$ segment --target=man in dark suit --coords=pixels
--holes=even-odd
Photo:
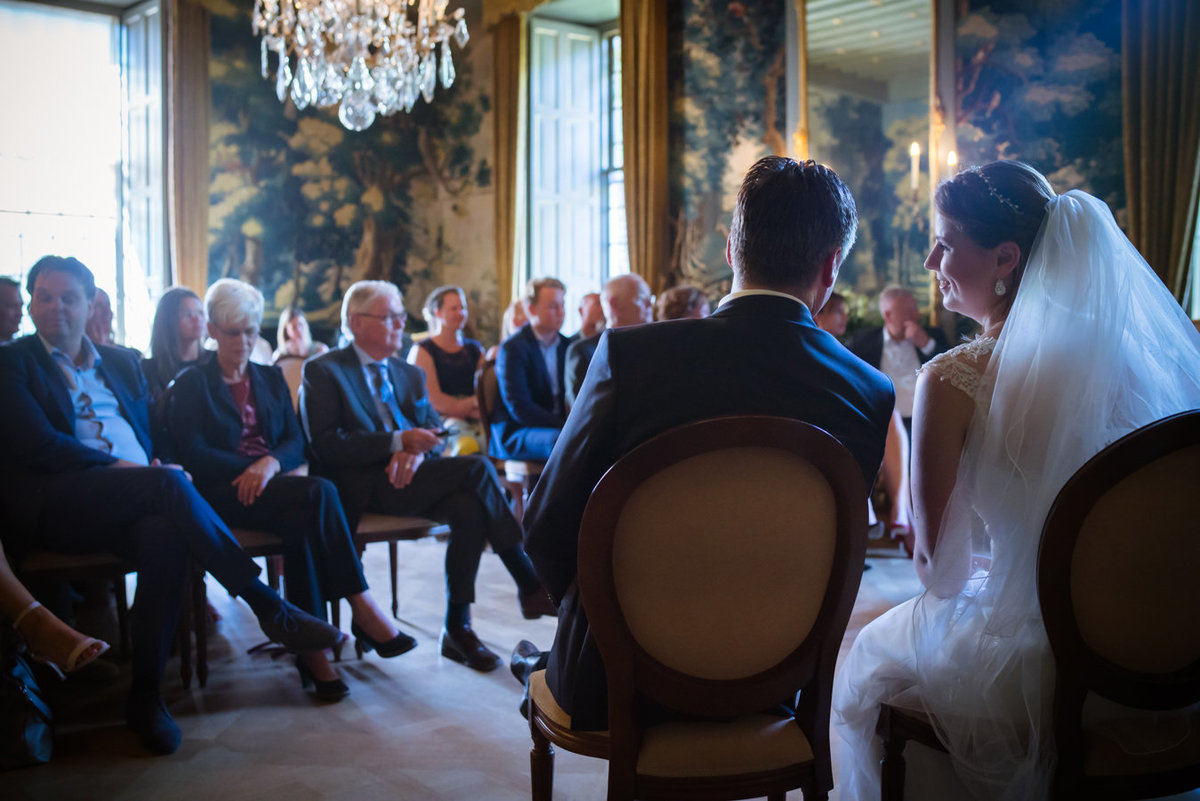
[[[399,290],[387,281],[362,281],[351,286],[343,299],[342,322],[350,344],[306,362],[300,397],[302,423],[311,446],[313,472],[336,482],[352,527],[365,511],[399,515],[421,515],[448,522],[452,528],[446,556],[447,614],[441,638],[441,655],[481,671],[494,670],[500,659],[481,643],[469,624],[475,579],[484,545],[490,544],[518,584],[520,606],[527,619],[555,613],[523,549],[521,528],[508,506],[491,461],[482,456],[440,458],[440,421],[428,398],[422,370],[395,357],[406,317]]]
[[[859,332],[850,342],[849,350],[892,379],[896,392],[896,407],[910,433],[913,402],[918,368],[931,358],[947,349],[946,340],[940,329],[920,326],[918,305],[911,289],[898,285],[890,285],[880,293],[879,308],[884,320],[884,326]]]
[[[580,395],[526,511],[527,549],[551,596],[559,602],[559,627],[546,661],[548,686],[577,729],[603,729],[606,724],[606,687],[603,665],[589,633],[576,582],[577,531],[591,489],[609,467],[637,445],[668,429],[701,419],[734,414],[777,415],[805,421],[828,431],[850,450],[870,487],[879,468],[894,395],[889,381],[815,326],[810,310],[822,307],[856,235],[856,211],[849,190],[831,169],[811,163],[769,156],[752,167],[744,180],[734,212],[727,253],[733,272],[732,292],[710,318],[672,321],[606,332],[602,335]],[[531,644],[523,641],[514,655],[513,672],[537,666]]]
[[[528,316],[528,322],[501,345],[497,356],[496,373],[501,399],[491,420],[494,455],[501,458],[543,460],[548,458],[566,417],[565,388],[565,358],[570,339],[560,333],[564,320],[564,285],[554,277],[530,280],[524,298]]]
[[[37,332],[0,350],[0,436],[6,448],[0,476],[7,548],[16,553],[30,546],[67,553],[111,552],[132,561],[138,569],[137,595],[132,615],[134,650],[127,722],[150,751],[163,754],[177,750],[181,734],[160,698],[159,683],[175,632],[189,560],[196,560],[230,592],[247,600],[269,637],[298,652],[328,648],[342,639],[339,631],[291,606],[256,578],[259,570],[179,468],[158,463],[149,431],[149,397],[137,355],[127,349],[93,344],[83,335],[95,292],[93,274],[76,259],[47,256],[32,267],[28,275],[29,311]]]
[[[627,274],[608,280],[600,297],[608,327],[612,329],[653,322],[654,297],[648,284],[639,275]],[[603,330],[592,336],[572,342],[567,350],[565,370],[566,384],[565,396],[568,409],[574,405]]]

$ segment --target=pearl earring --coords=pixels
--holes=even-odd
[[[1002,279],[998,278],[994,286],[994,291],[997,296],[1002,296],[1006,294],[1007,288]]]

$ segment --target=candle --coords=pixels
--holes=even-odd
[[[910,178],[911,188],[914,193],[918,190],[919,182],[920,146],[916,141],[912,141],[909,151],[911,159],[911,174]]]
[[[951,177],[957,173],[957,166],[958,160],[956,150],[950,150],[947,155],[947,162]]]

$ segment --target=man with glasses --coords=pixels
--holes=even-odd
[[[132,614],[132,682],[126,710],[128,724],[149,751],[169,755],[180,746],[181,733],[160,698],[159,683],[174,635],[189,563],[196,560],[230,592],[246,600],[267,636],[296,652],[319,650],[339,643],[340,631],[298,610],[257,579],[259,569],[177,466],[159,464],[150,433],[148,391],[135,351],[91,342],[84,334],[96,291],[92,272],[75,258],[46,256],[28,272],[29,312],[37,332],[0,349],[0,436],[6,455],[0,466],[0,513],[7,552],[18,553],[31,547],[76,554],[111,552],[131,561],[138,569],[138,587]]]
[[[312,471],[335,482],[352,528],[365,511],[399,515],[421,515],[451,524],[445,564],[448,605],[441,641],[441,655],[477,670],[490,671],[499,665],[499,657],[480,642],[470,625],[475,579],[484,546],[490,544],[518,584],[520,609],[528,619],[557,613],[537,579],[522,546],[522,530],[508,506],[491,462],[483,456],[440,457],[442,425],[427,396],[423,371],[397,357],[406,317],[399,289],[385,281],[361,281],[351,286],[342,301],[342,329],[350,344],[305,362],[300,399],[302,422],[313,452]]]

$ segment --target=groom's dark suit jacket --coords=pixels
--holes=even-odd
[[[4,454],[0,462],[0,493],[4,522],[14,540],[6,536],[5,543],[16,547],[15,538],[32,532],[44,501],[44,489],[48,477],[112,464],[117,458],[82,443],[75,436],[75,414],[66,381],[39,338],[30,334],[0,349],[0,440],[4,445]],[[140,367],[140,357],[135,351],[113,346],[95,345],[101,360],[97,371],[117,399],[122,417],[128,422],[149,459],[156,456],[150,433],[147,385]]]
[[[311,450],[313,472],[336,483],[352,529],[368,503],[374,484],[391,455],[392,433],[388,432],[382,421],[353,344],[308,360],[304,366],[300,399],[301,417]],[[390,378],[399,407],[406,419],[415,427],[437,429],[441,423],[428,398],[423,371],[393,356],[388,359]]]
[[[559,604],[559,629],[549,656],[547,680],[555,699],[570,715],[575,729],[598,729],[606,727],[606,686],[602,662],[591,638],[576,586],[577,535],[582,514],[593,487],[608,468],[638,444],[673,427],[711,417],[742,414],[776,415],[801,420],[826,430],[846,446],[861,468],[866,486],[872,486],[881,461],[895,394],[890,381],[816,326],[807,307],[787,297],[757,295],[730,300],[708,319],[670,321],[608,331],[602,336],[580,393],[525,514],[526,548],[546,588]]]

